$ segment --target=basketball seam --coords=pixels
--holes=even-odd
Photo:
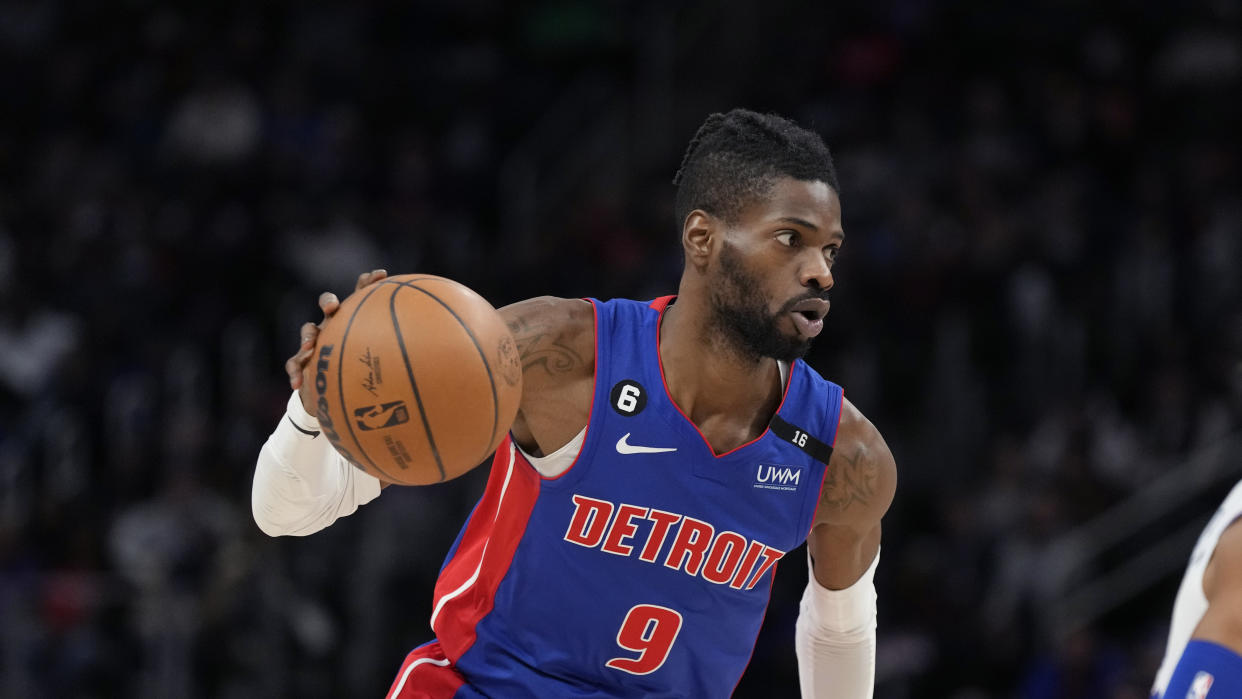
[[[376,284],[386,285],[409,286],[411,282],[432,279],[445,279],[436,275],[424,274],[411,274],[407,275],[401,275],[384,279]]]
[[[401,330],[395,307],[395,297],[399,289],[395,289],[390,298],[390,312],[395,332],[415,400],[418,405],[419,414],[427,435],[428,443],[440,474],[439,482],[446,480],[446,474],[438,448],[435,443],[433,432],[428,421]],[[403,283],[399,287],[406,287],[407,285]]]
[[[354,432],[352,418],[346,405],[343,383],[345,349],[351,327],[354,320],[371,295],[381,288],[377,286],[363,297],[354,309],[344,330],[340,342],[341,348],[337,358],[338,393],[342,412],[342,418],[346,424],[352,439],[359,451],[375,470],[394,482],[401,482],[386,471],[378,466]]]
[[[454,318],[465,331],[476,348],[488,377],[493,399],[493,425],[489,445],[495,441],[498,425],[499,401],[494,376],[486,357],[485,353],[473,332],[457,313],[446,303],[434,294],[422,288],[402,281],[401,285],[422,292],[445,308]],[[483,454],[481,460],[486,458],[488,454]]]

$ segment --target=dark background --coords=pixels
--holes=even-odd
[[[380,697],[409,648],[428,639],[432,579],[481,486],[485,468],[444,486],[396,490],[311,539],[266,539],[248,514],[254,458],[289,396],[282,366],[323,289],[347,293],[359,271],[432,272],[462,280],[499,305],[534,295],[650,297],[674,291],[681,264],[670,182],[686,143],[708,113],[739,106],[785,114],[822,133],[838,159],[848,243],[837,267],[832,316],[810,360],[879,426],[897,457],[901,486],[886,524],[879,587],[878,697],[1144,697],[1159,660],[1176,583],[1200,526],[1242,470],[1242,220],[1238,126],[1242,121],[1242,9],[1236,1],[1028,2],[898,0],[822,3],[416,1],[382,4],[0,2],[0,695],[7,697]],[[806,568],[794,551],[781,566],[763,634],[737,697],[797,696],[792,628]]]

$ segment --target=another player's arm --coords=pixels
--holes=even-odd
[[[1222,533],[1203,575],[1203,592],[1209,604],[1176,666],[1164,693],[1165,697],[1199,696],[1190,692],[1197,682],[1202,686],[1208,682],[1213,692],[1210,696],[1242,696],[1242,522],[1235,522]]]
[[[896,484],[896,465],[891,452],[877,429],[848,401],[843,401],[841,420],[834,450],[824,477],[808,547],[812,575],[801,602],[796,641],[801,688],[803,697],[859,698],[872,696],[874,681],[876,599],[872,578],[877,564],[881,537],[881,520],[893,500]]]

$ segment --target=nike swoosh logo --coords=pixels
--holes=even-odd
[[[627,433],[619,439],[616,445],[617,452],[621,454],[643,454],[673,452],[677,450],[676,448],[641,446],[628,444],[628,439],[631,433]]]

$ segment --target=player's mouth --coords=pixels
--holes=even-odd
[[[809,339],[817,336],[823,329],[823,319],[827,315],[830,305],[826,299],[811,298],[799,302],[791,307],[790,313],[795,329],[804,337]]]

